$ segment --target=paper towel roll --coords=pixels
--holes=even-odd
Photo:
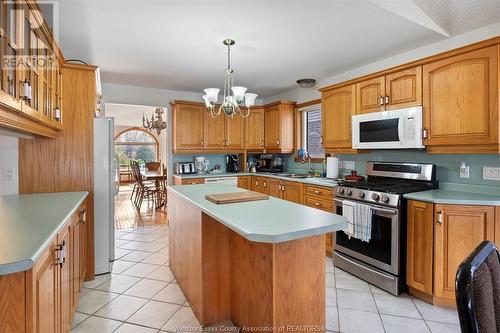
[[[327,157],[327,173],[326,177],[329,178],[338,178],[339,174],[339,159],[336,157]]]

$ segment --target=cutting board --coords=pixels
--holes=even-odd
[[[269,199],[269,196],[261,193],[250,191],[245,191],[243,192],[226,193],[210,194],[206,195],[206,199],[214,203],[219,204],[225,204],[245,202],[251,201],[264,200]]]

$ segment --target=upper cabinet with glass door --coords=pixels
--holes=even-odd
[[[63,129],[61,106],[62,97],[61,88],[62,79],[61,75],[59,51],[50,29],[45,22],[36,2],[24,1],[12,1],[0,0],[0,28],[1,42],[0,55],[2,63],[1,69],[0,94],[0,113],[11,112],[11,114],[1,118],[9,118],[9,122],[1,121],[0,126],[46,136],[55,136],[55,131]]]

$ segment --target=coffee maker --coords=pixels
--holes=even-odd
[[[239,156],[236,154],[229,154],[225,156],[226,162],[226,172],[234,173],[239,172],[239,166],[238,164],[239,160]]]

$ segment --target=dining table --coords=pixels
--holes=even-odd
[[[160,194],[158,202],[156,208],[157,211],[166,205],[166,193],[162,192],[167,189],[162,188],[161,183],[163,181],[165,181],[167,176],[162,173],[163,172],[157,171],[152,171],[146,170],[146,171],[142,173],[143,179],[145,180],[154,181],[155,183],[156,188],[158,189]]]

